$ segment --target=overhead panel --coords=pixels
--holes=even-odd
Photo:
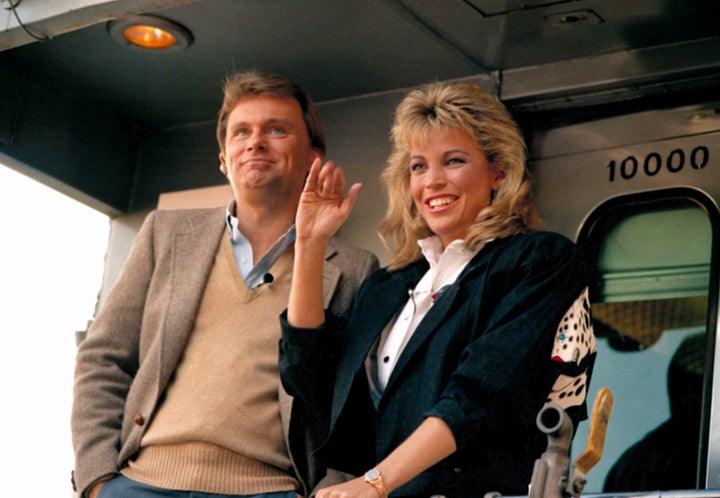
[[[22,90],[22,79],[14,72],[6,68],[0,68],[0,144],[5,145],[9,145],[12,143],[15,125],[18,115]]]
[[[33,31],[51,36],[50,41],[36,42],[8,20],[9,30],[0,33],[0,68],[15,71],[22,79],[0,77],[0,152],[51,175],[120,210],[132,210],[139,198],[174,189],[196,188],[213,178],[204,172],[218,161],[212,130],[222,95],[222,80],[229,72],[252,67],[281,74],[303,83],[316,100],[328,106],[340,101],[402,90],[428,81],[489,78],[508,106],[543,123],[546,113],[565,114],[600,99],[625,103],[639,90],[673,92],[681,85],[709,87],[718,79],[717,20],[720,3],[715,0],[574,0],[365,0],[358,2],[277,0],[269,1],[209,0],[61,0],[50,2],[24,0],[17,11]],[[158,15],[186,27],[194,38],[186,50],[163,55],[128,50],[110,38],[106,24],[117,17],[142,13]],[[52,155],[38,152],[48,150],[48,137],[55,148]],[[343,130],[328,130],[328,135],[343,137]],[[179,153],[192,147],[192,154]]]
[[[525,10],[559,4],[576,2],[576,0],[566,0],[562,1],[552,0],[464,0],[475,8],[485,16],[490,16],[507,14],[511,12]]]

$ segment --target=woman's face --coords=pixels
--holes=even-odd
[[[410,152],[410,192],[414,203],[419,213],[433,232],[441,238],[444,247],[454,240],[464,239],[470,226],[474,223],[478,213],[490,204],[491,191],[499,188],[503,175],[489,163],[484,152],[479,148],[472,136],[463,130],[452,128],[445,128],[428,134],[427,139],[411,147]]]

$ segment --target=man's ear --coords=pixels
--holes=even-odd
[[[225,165],[225,157],[223,153],[222,152],[219,154],[219,158],[220,164],[219,168],[223,175],[227,176],[227,169]]]

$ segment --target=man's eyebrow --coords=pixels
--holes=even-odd
[[[282,118],[268,118],[262,122],[263,125],[274,124],[283,124],[287,126],[294,126],[293,120]],[[247,121],[239,121],[232,124],[232,127],[245,126],[251,123]]]

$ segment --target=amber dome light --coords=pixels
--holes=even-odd
[[[151,49],[161,49],[170,47],[175,44],[175,37],[169,32],[159,28],[147,25],[140,24],[131,26],[127,28],[123,31],[123,36],[131,43],[138,46]]]
[[[185,49],[192,41],[192,36],[188,30],[178,24],[165,19],[146,15],[140,15],[115,20],[108,23],[108,30],[112,38],[122,45],[131,48],[136,48],[147,51],[177,51]]]

